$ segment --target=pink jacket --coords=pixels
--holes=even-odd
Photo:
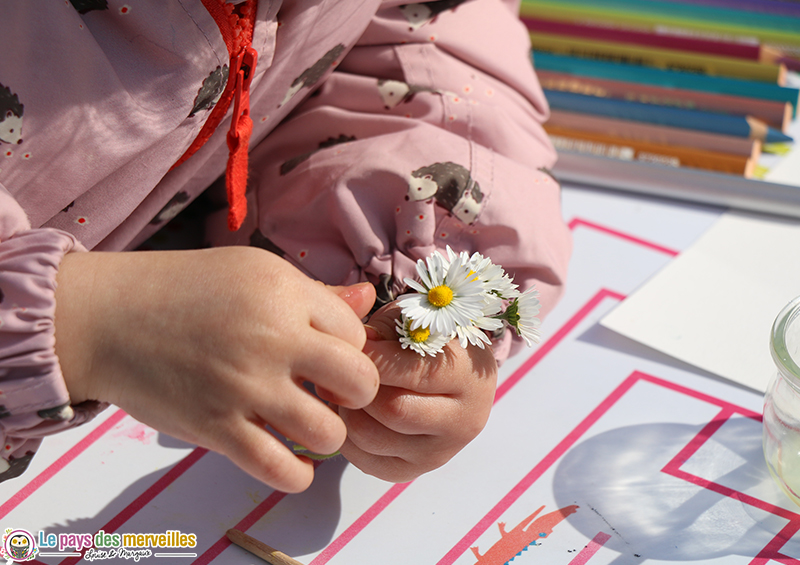
[[[511,0],[442,0],[410,5],[397,0],[259,0],[251,30],[243,1],[232,14],[219,0],[65,0],[57,2],[7,2],[0,5],[0,36],[7,48],[0,66],[0,425],[3,441],[0,481],[21,474],[44,435],[87,421],[100,407],[97,402],[71,406],[54,351],[54,281],[62,255],[73,251],[134,249],[223,174],[230,159],[226,140],[234,109],[232,88],[225,90],[232,59],[251,35],[257,61],[249,89],[251,126],[249,179],[244,223],[236,233],[227,230],[227,210],[209,218],[206,237],[212,245],[255,244],[279,252],[309,275],[335,285],[371,280],[385,301],[403,291],[403,278],[414,276],[414,262],[438,248],[479,251],[503,266],[523,288],[537,284],[545,314],[557,302],[566,274],[571,243],[560,213],[558,185],[548,173],[556,156],[541,126],[549,110],[530,62],[527,33],[517,19],[518,2]],[[191,156],[174,166],[194,143]]]

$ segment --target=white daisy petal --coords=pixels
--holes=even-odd
[[[410,348],[423,355],[433,355],[456,335],[464,348],[471,344],[483,348],[492,341],[485,333],[501,329],[504,322],[512,326],[528,345],[540,340],[539,328],[541,322],[536,316],[539,311],[538,291],[534,289],[521,293],[511,277],[498,265],[479,253],[455,252],[449,245],[444,253],[435,250],[428,258],[416,262],[417,280],[404,279],[409,288],[416,292],[399,298],[403,320],[397,327],[404,348]]]
[[[459,256],[449,245],[446,247],[446,251],[448,256],[448,262],[451,263],[455,261],[455,260],[459,258]]]
[[[423,285],[428,288],[430,288],[433,286],[431,281],[429,277],[429,272],[425,262],[422,260],[418,260],[417,263],[416,268]]]
[[[407,285],[416,291],[422,293],[427,293],[427,289],[422,285],[412,279],[406,278],[405,277],[404,281]]]
[[[462,347],[465,348],[470,344],[475,345],[482,349],[486,348],[484,344],[491,345],[491,341],[487,335],[479,328],[474,326],[459,326],[456,331],[459,340]]]
[[[432,357],[443,351],[443,347],[450,341],[451,335],[438,334],[427,330],[415,331],[410,327],[410,320],[402,320],[396,320],[396,328],[402,348],[405,349],[409,348],[414,351],[423,356],[428,355]]]
[[[512,280],[499,265],[494,264],[490,259],[476,252],[470,257],[469,262],[472,269],[486,285],[487,292],[506,300],[516,298],[520,294]]]
[[[425,261],[418,261],[417,266],[420,282],[413,284],[408,280],[407,284],[419,294],[401,297],[400,302],[403,315],[412,320],[410,329],[429,328],[434,332],[449,335],[453,334],[458,326],[471,326],[473,320],[485,315],[487,307],[483,283],[475,278],[470,268],[460,260],[449,262],[440,252],[435,252]],[[452,256],[452,251],[447,253]]]
[[[540,303],[538,299],[539,293],[535,288],[531,288],[523,293],[517,298],[512,303],[507,311],[508,316],[505,318],[509,323],[525,341],[529,348],[534,343],[539,343],[541,334],[538,329],[541,323],[540,319],[536,316],[540,309]]]
[[[498,330],[502,328],[503,324],[502,320],[495,318],[485,317],[481,317],[474,321],[474,325],[479,328],[483,330],[492,331]]]

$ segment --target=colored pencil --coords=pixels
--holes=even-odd
[[[630,10],[614,9],[605,7],[605,3],[601,5],[584,5],[570,4],[546,0],[524,0],[519,11],[522,16],[531,16],[564,21],[627,28],[632,27],[651,31],[657,29],[685,30],[689,32],[698,32],[708,37],[728,38],[753,37],[792,54],[800,53],[800,33],[793,29],[786,30],[778,28],[761,28],[750,25],[726,24],[713,19],[705,21],[688,18],[662,16]]]
[[[640,66],[592,60],[539,52],[532,55],[537,70],[546,70],[583,76],[648,84],[660,86],[694,90],[792,103],[794,116],[796,115],[800,89],[786,87],[754,81],[747,81],[722,77],[710,77],[699,74],[648,68]]]
[[[569,111],[599,115],[704,131],[714,133],[759,139],[766,143],[776,143],[791,142],[792,138],[751,117],[732,116],[710,112],[661,106],[630,101],[617,100],[553,90],[544,90],[551,107]]]
[[[732,8],[740,10],[747,10],[775,14],[781,14],[796,17],[800,17],[800,3],[780,0],[671,0],[674,2],[685,4],[700,4],[708,6],[714,6],[726,8]]]
[[[264,560],[271,565],[304,565],[298,561],[237,529],[232,528],[225,533],[231,542],[258,557]]]
[[[782,56],[777,58],[775,62],[785,65],[788,68],[786,69],[791,71],[800,72],[800,58],[787,56]]]
[[[619,11],[644,15],[657,19],[666,25],[665,18],[674,18],[680,20],[691,21],[704,25],[709,29],[724,29],[728,26],[769,30],[780,30],[795,34],[800,33],[800,18],[785,14],[778,15],[765,12],[736,9],[729,6],[707,6],[700,3],[687,3],[659,0],[604,0],[600,3],[593,0],[557,0],[558,4],[565,6],[574,6],[584,10],[590,9],[612,13]],[[522,0],[526,4],[538,4],[539,0]],[[541,0],[543,2],[553,2],[553,0]]]
[[[753,39],[732,40],[728,41],[670,33],[669,30],[655,30],[651,32],[626,29],[610,28],[606,26],[597,26],[530,17],[520,18],[530,31],[592,40],[607,41],[697,53],[730,57],[767,63],[779,63],[786,59],[779,50],[768,47]]]
[[[718,112],[736,115],[750,115],[785,133],[792,120],[792,107],[787,103],[684,89],[669,88],[645,84],[611,80],[552,72],[540,69],[537,73],[542,87],[551,90],[567,91],[596,96],[683,108]]]
[[[578,38],[538,32],[530,33],[532,49],[536,52],[545,52],[622,63],[641,65],[659,69],[684,71],[704,74],[710,76],[721,76],[775,83],[784,86],[786,78],[786,66],[769,64],[737,58],[695,53],[670,49],[664,49],[614,42]]]
[[[546,125],[609,135],[624,139],[631,139],[666,145],[675,145],[695,148],[718,152],[745,156],[757,162],[761,154],[761,141],[747,138],[723,135],[632,121],[577,113],[552,109]]]
[[[545,129],[557,150],[593,154],[626,161],[639,161],[659,164],[672,167],[688,167],[714,171],[743,176],[747,178],[751,178],[756,163],[747,156],[728,154],[674,145],[656,144],[639,140],[620,138],[603,134],[545,125]]]
[[[747,10],[767,13],[788,15],[796,17],[800,17],[800,3],[780,0],[673,0],[671,1],[686,4],[700,4],[708,6],[714,6],[726,8],[732,8],[740,10]]]

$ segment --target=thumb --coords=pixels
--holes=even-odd
[[[327,288],[336,294],[347,303],[360,319],[366,317],[369,313],[376,300],[376,294],[374,286],[368,282],[364,282],[346,286],[334,286],[326,285]]]
[[[375,312],[366,323],[367,329],[367,339],[375,341],[388,340],[397,340],[396,320],[400,318],[401,313],[401,309],[395,301],[384,306]]]

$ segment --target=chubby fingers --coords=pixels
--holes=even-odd
[[[462,448],[464,444],[455,444],[442,436],[412,435],[401,434],[382,425],[362,410],[352,411],[340,408],[340,414],[348,426],[348,436],[340,451],[349,461],[364,472],[392,482],[404,482],[412,480],[424,473],[439,467],[448,461]]]
[[[367,340],[364,351],[376,366],[381,376],[381,384],[407,389],[421,394],[459,395],[465,391],[484,387],[494,389],[497,372],[497,363],[490,348],[482,349],[471,345],[465,349],[461,347],[457,339],[449,342],[442,352],[433,357],[420,355],[408,349],[403,349],[398,340]]]
[[[375,303],[376,295],[375,287],[370,282],[365,282],[347,286],[333,286],[327,285],[328,289],[344,301],[353,311],[359,319],[366,317]]]
[[[293,359],[292,373],[296,378],[309,381],[318,387],[324,400],[351,408],[360,408],[366,406],[374,399],[380,384],[380,377],[377,367],[367,355],[335,337],[322,333],[314,333],[306,337],[300,345],[303,351]]]
[[[314,474],[313,464],[306,458],[298,457],[264,428],[263,422],[256,420],[241,420],[229,432],[223,435],[221,445],[211,447],[227,456],[231,461],[253,477],[278,490],[290,493],[300,492],[310,487]]]
[[[374,303],[374,290],[371,284],[367,283],[345,287],[327,287],[322,284],[309,281],[307,291],[310,295],[308,298],[310,323],[312,328],[323,333],[339,338],[360,350],[363,346],[366,339],[365,329],[361,321],[364,308],[368,312],[371,307],[370,298]]]
[[[362,410],[386,428],[405,435],[424,435],[428,436],[451,435],[463,435],[471,437],[480,430],[472,430],[477,417],[481,421],[479,425],[481,429],[489,411],[479,409],[472,400],[449,395],[422,394],[401,388],[382,385],[373,402]]]

